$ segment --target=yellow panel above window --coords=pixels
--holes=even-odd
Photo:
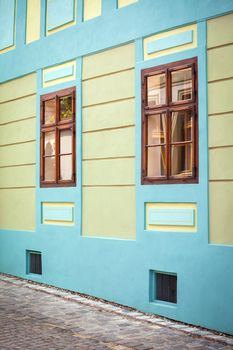
[[[144,59],[147,60],[174,53],[190,49],[197,47],[197,28],[196,24],[188,26],[162,33],[151,36],[144,39]]]
[[[76,61],[70,61],[59,65],[44,69],[43,72],[43,88],[63,83],[77,79],[76,78]]]

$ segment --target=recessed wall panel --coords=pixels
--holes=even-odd
[[[192,49],[197,47],[197,27],[194,23],[194,25],[187,26],[169,31],[162,33],[150,36],[144,39],[144,59],[147,60],[151,59],[165,55],[171,54],[185,50]]]
[[[146,203],[145,208],[146,217],[145,218],[145,226],[146,230],[153,231],[187,232],[197,232],[197,205],[194,203]]]
[[[15,0],[0,0],[0,49],[0,53],[5,49],[7,49],[14,46],[15,36],[15,10],[16,4]]]
[[[70,26],[75,24],[75,16],[76,4],[76,0],[48,0],[47,3],[47,33],[48,35],[64,29]]]
[[[41,1],[39,0],[27,0],[27,13],[26,32],[26,43],[28,44],[36,40],[40,40],[40,19]]]

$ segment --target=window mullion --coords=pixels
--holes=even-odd
[[[166,141],[166,145],[167,149],[166,150],[167,158],[166,171],[166,175],[167,179],[169,179],[170,171],[171,156],[170,145],[170,129],[171,131],[170,112],[168,108],[166,113],[167,123],[167,130]]]
[[[196,176],[196,154],[197,150],[196,149],[197,145],[196,138],[196,112],[195,107],[193,107],[192,114],[192,119],[193,123],[192,124],[192,159],[192,176]]]
[[[60,159],[59,155],[60,151],[59,138],[59,131],[57,126],[59,122],[59,98],[56,94],[56,121],[55,138],[56,142],[55,147],[55,169],[56,179],[56,183],[58,183],[59,177],[60,176],[59,171],[60,166],[59,165]]]

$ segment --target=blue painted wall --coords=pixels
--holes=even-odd
[[[208,244],[208,180],[207,125],[207,73],[206,50],[206,19],[233,11],[233,0],[212,1],[174,0],[142,0],[131,6],[117,10],[115,1],[103,1],[103,15],[85,23],[79,22],[74,26],[45,38],[45,1],[42,0],[42,35],[41,39],[26,46],[24,42],[25,34],[25,0],[18,1],[17,20],[16,49],[0,56],[0,83],[36,71],[38,75],[37,120],[37,176],[36,203],[37,217],[35,232],[0,231],[0,271],[26,278],[26,250],[42,252],[43,275],[33,278],[42,282],[85,293],[135,307],[148,312],[157,313],[171,318],[233,334],[233,279],[228,276],[232,269],[233,247],[212,245]],[[81,56],[125,43],[132,40],[136,42],[136,165],[137,237],[135,241],[126,240],[89,238],[81,236],[82,185],[81,172],[82,136],[81,80],[82,64]],[[199,184],[142,186],[140,182],[141,165],[141,69],[193,57],[198,56],[199,120]],[[77,93],[76,114],[77,118],[76,143],[77,169],[77,187],[49,189],[39,187],[39,135],[40,95],[74,85]],[[149,232],[144,230],[144,210],[145,202],[187,202],[198,203],[198,228],[196,234],[173,232]],[[143,46],[142,37],[198,21],[198,48],[143,62]],[[178,279],[178,304],[172,306],[165,303],[150,302],[150,271],[160,271],[177,273]],[[56,202],[63,201],[75,203],[75,225],[71,227],[41,225],[41,202],[48,202],[52,200]],[[42,68],[72,59],[77,59],[77,81],[42,89]]]

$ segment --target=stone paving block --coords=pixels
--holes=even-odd
[[[50,349],[109,350],[130,350],[171,349],[222,350],[232,350],[233,341],[232,337],[223,336],[154,316],[149,315],[126,308],[96,300],[88,299],[83,296],[48,286],[43,286],[11,277],[0,276],[0,323],[1,327],[0,336],[0,349],[21,349],[25,350],[36,349]]]

